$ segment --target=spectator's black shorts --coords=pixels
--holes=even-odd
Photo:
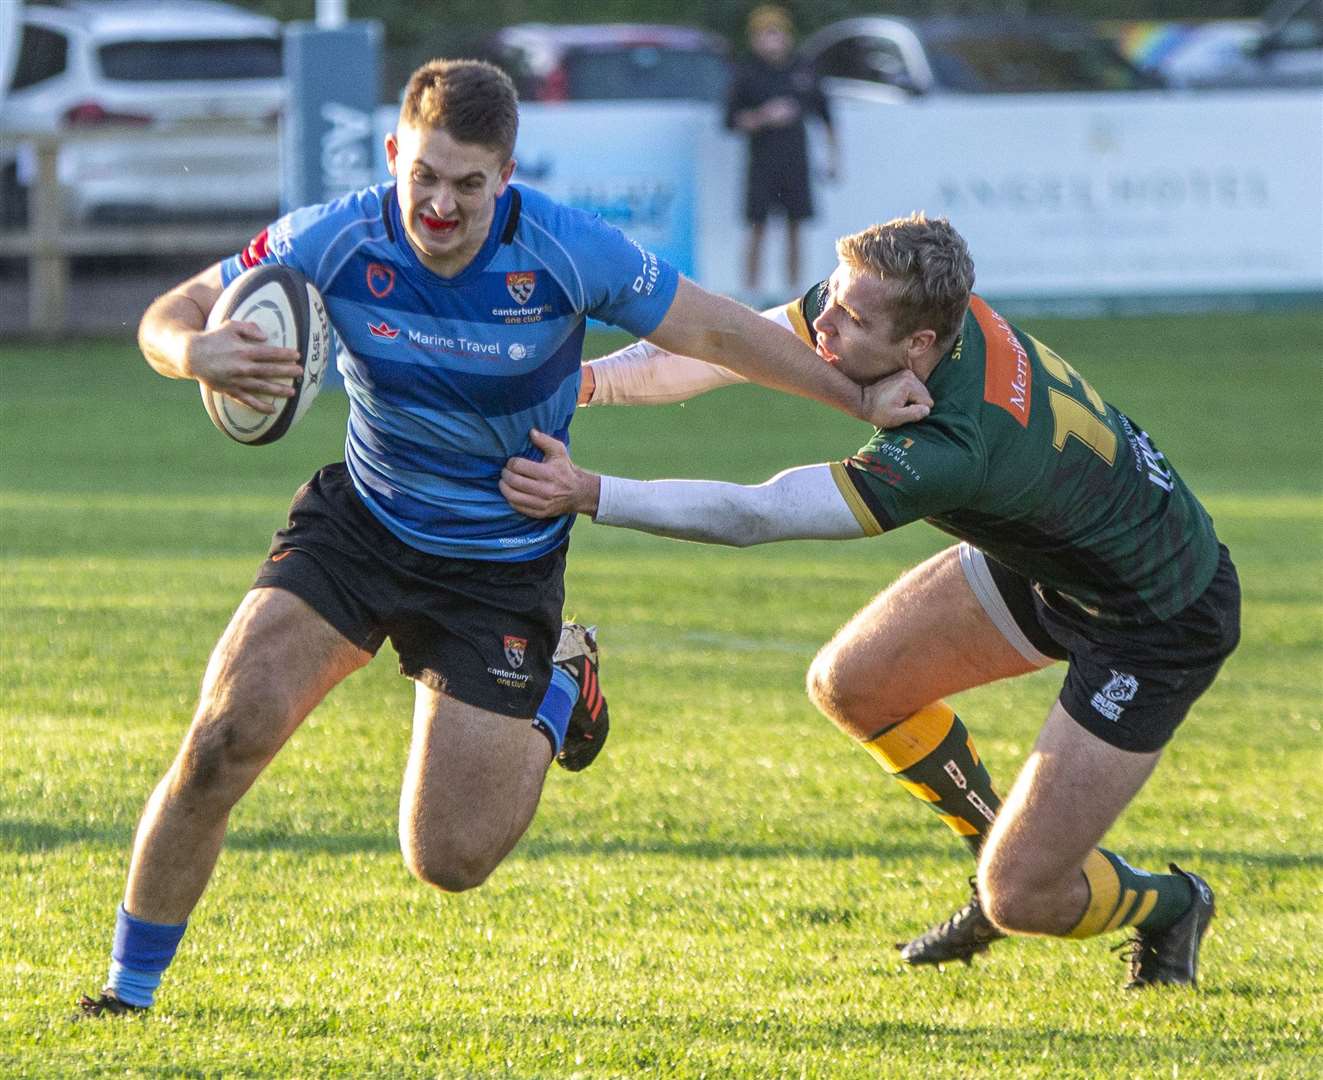
[[[1211,685],[1222,664],[1238,644],[1240,631],[1240,591],[1237,574],[1226,547],[1221,545],[1219,563],[1213,579],[1197,600],[1169,620],[1115,627],[1092,622],[1083,611],[1073,612],[1065,601],[1046,603],[1041,589],[1025,577],[987,558],[987,565],[1013,619],[1028,640],[1046,656],[1070,661],[1059,700],[1074,721],[1107,743],[1130,752],[1156,752],[1168,742],[1198,697]]]
[[[268,558],[257,575],[253,588],[280,587],[302,598],[353,644],[374,654],[388,636],[399,655],[401,673],[473,706],[513,717],[532,718],[543,698],[550,678],[552,656],[559,636],[564,595],[563,574],[567,545],[536,559],[520,562],[455,559],[424,553],[403,543],[385,528],[360,501],[343,462],[324,467],[297,492],[290,508],[288,526],[275,533]]]
[[[789,221],[801,221],[812,217],[813,209],[807,160],[803,158],[780,163],[776,168],[761,168],[751,164],[746,189],[746,220],[752,224],[765,223],[773,206],[780,207]]]

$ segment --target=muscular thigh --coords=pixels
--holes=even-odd
[[[371,659],[371,654],[353,645],[302,599],[279,588],[255,588],[245,596],[213,651],[205,674],[192,742],[213,736],[242,756],[270,757],[333,686]]]
[[[854,704],[839,721],[849,728],[848,714],[859,713],[857,737],[866,737],[944,696],[1007,677],[1028,673],[1039,668],[1013,647],[976,597],[961,566],[958,547],[950,547],[910,570],[854,615],[824,648],[814,666],[818,680],[828,677],[834,696]]]
[[[413,735],[401,800],[400,826],[402,847],[414,867],[431,868],[431,879],[467,869],[478,879],[497,864],[522,836],[537,806],[550,759],[550,743],[528,720],[479,709],[417,682]]]

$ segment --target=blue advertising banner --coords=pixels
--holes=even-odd
[[[539,189],[563,203],[598,215],[690,277],[696,270],[697,169],[700,158],[700,140],[714,122],[712,107],[699,104],[630,101],[625,103],[521,104],[514,180]],[[375,117],[377,146],[397,122],[397,108],[382,108]],[[389,179],[383,150],[376,153],[375,180]]]
[[[694,274],[697,171],[700,135],[710,122],[711,108],[700,104],[669,102],[582,103],[569,107],[551,104],[523,104],[516,153],[516,179],[539,189],[566,204],[595,213],[689,276]]]
[[[284,61],[288,91],[281,131],[281,203],[283,211],[327,201],[376,182],[375,117],[378,101],[382,27],[379,21],[354,21],[330,30],[307,23],[291,23],[285,28]],[[334,366],[327,374],[326,387],[342,388],[343,382]]]
[[[353,21],[334,29],[322,29],[306,22],[287,25],[284,42],[284,57],[289,103],[282,121],[281,149],[282,209],[323,202],[375,182],[376,153],[374,116],[378,102],[382,26],[377,20]]]

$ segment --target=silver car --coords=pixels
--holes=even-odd
[[[104,136],[76,140],[61,148],[58,170],[68,212],[75,221],[198,220],[224,215],[263,218],[274,214],[279,200],[277,119],[284,103],[279,22],[214,0],[176,0],[167,4],[145,0],[72,0],[60,6],[24,5],[17,56],[0,108],[0,215],[11,225],[22,221],[25,189],[33,177],[33,152],[11,133],[57,131],[94,135],[99,128],[128,125],[144,128],[140,137]],[[226,123],[221,133],[191,126],[214,120]]]
[[[1109,91],[1151,89],[1163,84],[1157,77],[1140,71],[1121,55],[1112,41],[1085,22],[1066,18],[991,16],[915,18],[871,16],[847,19],[822,28],[804,41],[800,51],[831,89],[846,90],[897,103],[922,95]]]

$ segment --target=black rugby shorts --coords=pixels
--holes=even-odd
[[[1115,627],[1098,623],[1057,597],[1056,603],[1029,579],[988,558],[989,571],[1013,618],[1028,639],[1046,655],[1069,660],[1059,700],[1075,722],[1110,745],[1135,753],[1159,750],[1169,741],[1195,702],[1212,683],[1224,661],[1236,647],[1240,633],[1240,590],[1237,574],[1226,547],[1219,544],[1220,558],[1213,580],[1196,601],[1170,619]]]
[[[534,717],[549,684],[552,656],[559,637],[564,597],[563,576],[567,544],[537,559],[519,562],[455,559],[424,553],[400,541],[364,507],[342,462],[323,467],[293,498],[287,527],[277,531],[253,588],[277,587],[298,595],[352,643],[374,654],[389,637],[399,657],[401,673],[472,706],[519,718]]]

